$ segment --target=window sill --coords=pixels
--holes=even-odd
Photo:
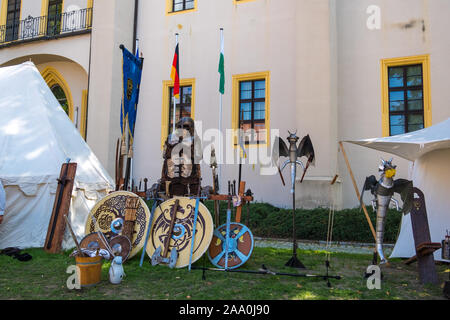
[[[178,14],[185,13],[193,12],[197,10],[198,9],[194,8],[192,9],[188,9],[184,10],[176,11],[167,12],[167,15],[174,15]]]

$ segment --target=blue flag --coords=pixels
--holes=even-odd
[[[134,131],[137,113],[137,105],[142,72],[142,61],[128,51],[125,47],[121,47],[123,51],[123,95],[121,111],[121,117],[120,121],[122,133],[123,134],[125,120],[128,120],[128,124],[131,140],[132,141],[134,137]]]

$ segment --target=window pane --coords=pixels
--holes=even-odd
[[[257,90],[261,89],[265,89],[265,80],[258,80],[260,81],[255,81],[255,89]]]
[[[404,91],[394,91],[390,92],[390,101],[403,101],[404,99]]]
[[[251,112],[251,103],[241,103],[241,109],[240,107],[241,112]]]
[[[418,66],[412,66],[407,68],[407,76],[421,76],[422,74],[422,66],[420,65],[416,65]]]
[[[182,119],[184,117],[191,117],[191,107],[189,106],[187,107],[183,106],[181,111],[181,115]]]
[[[251,81],[247,81],[245,82],[240,82],[241,91],[244,90],[252,90],[252,83]]]
[[[183,10],[183,0],[174,0],[174,4],[173,11],[179,11]]]
[[[421,100],[411,100],[413,101],[408,101],[408,110],[423,110],[423,101]]]
[[[419,115],[413,114],[415,115],[409,115],[408,118],[408,125],[423,125],[424,121],[423,120],[423,115]]]
[[[241,119],[241,120],[246,121],[252,120],[251,119],[251,103],[241,103],[240,109]]]
[[[241,100],[250,99],[252,98],[252,82],[241,82],[240,85],[240,98]]]
[[[263,102],[255,102],[254,107],[254,120],[265,120],[265,103]]]
[[[192,94],[192,87],[190,86],[186,87],[182,87],[182,103],[187,104],[191,104]]]
[[[254,119],[257,120],[264,120],[265,118],[265,111],[255,111],[254,114]]]
[[[265,98],[265,89],[259,89],[255,90],[255,99],[258,99]]]
[[[398,87],[402,87],[404,86],[403,77],[398,78],[396,77],[390,77],[389,80],[389,87],[394,88]]]
[[[56,84],[50,88],[55,97],[58,101],[63,109],[66,113],[67,114],[69,114],[69,109],[68,102],[66,96],[64,92],[60,86]]]
[[[424,128],[424,124],[423,115],[409,115],[408,120],[408,131],[411,132],[423,129]]]
[[[390,111],[396,112],[399,111],[404,111],[405,107],[404,106],[404,101],[392,101],[394,102],[390,102]]]
[[[394,135],[401,134],[405,133],[405,116],[403,115],[393,115],[391,116],[390,117],[390,127],[391,135]]]
[[[423,98],[423,94],[422,90],[408,90],[407,93],[408,100],[416,100],[421,99]]]
[[[422,77],[420,76],[411,76],[407,78],[407,86],[421,86],[422,84]]]
[[[186,0],[186,9],[193,9],[194,7],[194,0]]]
[[[404,71],[403,72],[403,67],[398,67],[396,68],[389,68],[389,77],[403,77]]]
[[[403,68],[389,68],[389,87],[401,87],[404,85],[403,76]]]

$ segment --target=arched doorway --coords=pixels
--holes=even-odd
[[[60,104],[71,120],[74,121],[74,115],[72,95],[69,87],[67,83],[59,72],[55,68],[51,67],[47,67],[41,72],[42,76]]]
[[[69,116],[69,107],[68,100],[64,92],[64,91],[59,84],[54,84],[50,89],[60,104],[61,106],[68,116]]]

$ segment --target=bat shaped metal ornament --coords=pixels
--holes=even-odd
[[[289,149],[286,144],[280,137],[276,137],[274,149],[272,153],[272,160],[276,163],[284,186],[284,180],[282,174],[282,172],[289,163],[291,166],[291,190],[293,205],[293,256],[286,264],[286,266],[294,267],[303,269],[305,268],[301,262],[297,258],[296,251],[297,253],[297,247],[295,231],[295,186],[297,171],[297,165],[301,166],[303,170],[302,181],[310,164],[315,162],[315,152],[309,135],[304,136],[298,145],[299,138],[296,132],[294,133],[289,132],[289,136],[287,138],[289,145]],[[282,168],[279,167],[278,162],[280,156],[289,157],[283,164]],[[307,157],[307,162],[306,167],[300,159],[302,157]]]
[[[384,255],[383,250],[384,227],[386,215],[391,201],[395,205],[398,211],[402,211],[406,216],[411,210],[413,202],[413,185],[412,181],[404,179],[394,179],[397,166],[392,164],[393,159],[386,161],[381,158],[381,164],[379,167],[379,171],[381,175],[378,181],[374,175],[372,175],[366,178],[361,194],[360,203],[362,208],[363,196],[365,191],[369,190],[374,197],[372,201],[373,210],[377,212],[376,229],[376,246],[377,252],[380,258],[380,264],[384,264],[388,262]],[[393,198],[394,193],[399,193],[403,202],[403,208],[400,209],[398,201]]]

